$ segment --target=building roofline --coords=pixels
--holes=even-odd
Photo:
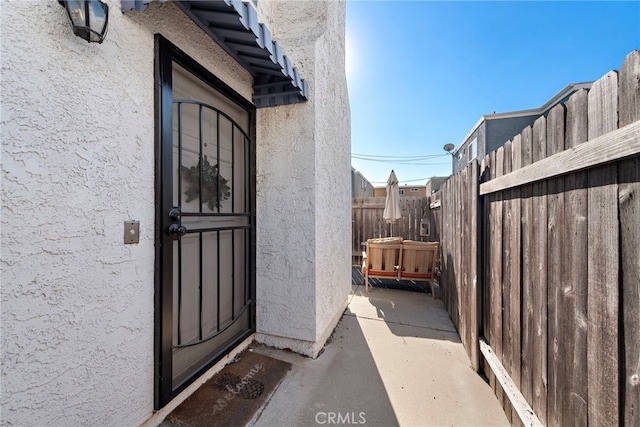
[[[547,111],[561,101],[561,100],[575,92],[581,89],[590,89],[594,82],[590,81],[591,82],[586,82],[569,84],[550,99],[539,109],[543,112]]]
[[[594,82],[585,82],[569,84],[557,93],[546,102],[542,106],[538,108],[508,112],[482,115],[478,121],[466,135],[462,140],[460,144],[453,153],[455,155],[472,134],[474,133],[483,122],[490,120],[509,118],[523,117],[535,115],[541,115],[548,110],[560,102],[564,98],[581,89],[590,89]]]

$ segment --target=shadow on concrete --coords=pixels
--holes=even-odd
[[[256,426],[302,426],[363,424],[374,426],[399,426],[397,418],[376,364],[358,320],[355,316],[343,316],[318,359],[311,359],[286,351],[255,345],[253,350],[268,356],[286,361],[294,366],[263,409],[249,425]]]
[[[509,425],[490,387],[472,370],[466,353],[441,301],[424,294],[394,289],[372,288],[367,293],[362,285],[352,286],[348,307],[320,356],[314,360],[287,351],[258,346],[253,350],[291,363],[293,367],[261,412],[257,414],[249,426],[309,426],[320,425],[423,426],[464,425],[505,426]]]
[[[368,293],[363,285],[352,286],[352,296],[343,319],[355,318],[366,340],[368,350],[373,357],[400,425],[507,425],[504,415],[489,386],[471,368],[468,356],[441,300],[435,300],[426,294],[394,289],[370,288]]]
[[[430,295],[420,292],[414,292],[409,290],[374,287],[370,286],[368,293],[363,284],[352,285],[352,297],[346,315],[352,314],[362,318],[384,321],[391,332],[397,336],[413,337],[429,339],[445,340],[460,344],[460,338],[441,300],[433,299]]]

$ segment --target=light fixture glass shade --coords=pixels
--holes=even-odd
[[[60,3],[65,7],[75,35],[84,39],[90,42],[102,43],[106,35],[108,24],[108,5],[99,0],[60,0]]]

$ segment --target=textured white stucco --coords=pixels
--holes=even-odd
[[[54,0],[40,2],[15,0],[0,3],[2,76],[1,85],[2,190],[1,389],[0,425],[138,425],[153,413],[154,322],[154,33],[161,33],[247,98],[251,96],[251,76],[172,4],[152,4],[145,13],[120,14],[120,1],[108,1],[111,8],[109,33],[103,45],[89,44],[73,35],[63,8]],[[141,221],[140,244],[123,245],[123,222],[132,219]]]
[[[318,122],[316,140],[316,195],[317,217],[315,230],[316,238],[316,303],[317,321],[316,340],[324,343],[337,322],[336,311],[341,314],[346,307],[346,299],[351,287],[351,239],[352,235],[350,162],[351,158],[350,129],[350,113],[345,68],[345,12],[344,3],[328,2],[326,10],[327,29],[316,44],[317,59],[315,76],[323,76],[316,80],[315,90],[319,100],[316,115]]]
[[[272,24],[274,37],[293,52],[290,57],[310,84],[310,102],[258,111],[257,182],[258,195],[257,260],[257,340],[278,347],[285,347],[315,357],[331,332],[344,308],[350,287],[350,249],[351,230],[350,195],[350,121],[344,62],[344,32],[345,6],[343,2],[322,2],[279,1],[270,3],[262,9]]]
[[[160,33],[247,99],[251,98],[252,76],[239,65],[171,3],[152,3],[146,12],[121,14],[119,0],[106,0],[111,9],[109,31],[104,44],[89,44],[73,35],[63,9],[56,0],[36,1],[0,1],[2,182],[0,319],[1,323],[0,425],[139,425],[153,413],[154,313],[154,33]],[[343,311],[350,284],[350,220],[349,117],[344,68],[344,2],[285,2],[260,0],[263,18],[312,89],[309,103],[259,110],[257,116],[257,325],[262,341],[315,356]],[[123,221],[140,220],[140,244],[123,245]]]

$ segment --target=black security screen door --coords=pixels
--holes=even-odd
[[[159,40],[160,120],[158,176],[159,191],[158,210],[158,289],[156,301],[157,393],[156,406],[160,408],[254,330],[253,267],[254,229],[253,142],[251,137],[253,110],[234,99],[230,90],[166,42]]]

